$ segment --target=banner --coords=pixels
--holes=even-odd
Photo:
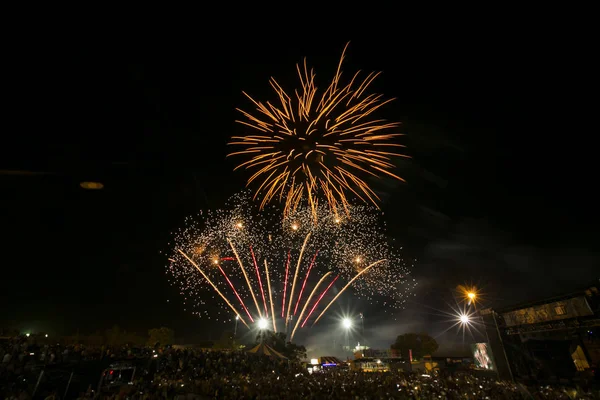
[[[507,327],[530,324],[542,323],[567,319],[572,318],[590,316],[594,314],[586,298],[582,296],[578,296],[573,298],[510,311],[502,314]]]

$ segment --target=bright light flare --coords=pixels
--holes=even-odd
[[[291,229],[295,231],[299,229],[299,226],[298,225],[294,223],[293,225],[292,223]]]
[[[450,305],[451,310],[447,311],[439,310],[443,315],[449,316],[448,322],[452,324],[441,333],[443,333],[456,327],[456,334],[462,334],[463,342],[465,341],[465,337],[467,333],[474,339],[474,332],[482,334],[479,328],[481,328],[481,322],[477,316],[478,315],[477,311],[472,310],[467,304],[463,303],[461,304],[457,301],[454,307]]]
[[[258,328],[261,330],[266,330],[269,324],[268,320],[264,318],[260,318],[258,321]]]
[[[342,324],[345,329],[350,329],[352,326],[352,320],[348,318],[344,318],[342,321]]]
[[[459,297],[461,297],[463,301],[470,305],[476,306],[476,303],[480,303],[482,299],[481,293],[475,285],[471,284],[467,284],[463,285],[459,285],[456,289]]]
[[[242,222],[238,222],[237,221],[236,226],[238,229],[242,229],[243,228],[243,224]]]

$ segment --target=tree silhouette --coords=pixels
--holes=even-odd
[[[174,332],[171,328],[162,327],[160,328],[154,328],[149,330],[148,333],[149,337],[148,341],[148,345],[153,346],[159,345],[160,346],[164,346],[169,345],[174,343]]]
[[[406,333],[397,337],[395,342],[391,345],[391,349],[394,350],[399,351],[401,356],[408,359],[409,353],[411,349],[413,358],[420,359],[426,355],[430,355],[439,348],[437,341],[426,333]]]

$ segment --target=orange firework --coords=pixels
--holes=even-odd
[[[362,176],[371,175],[376,177],[385,174],[399,180],[405,181],[390,171],[394,168],[391,157],[409,157],[397,151],[405,146],[393,142],[394,138],[402,135],[395,130],[399,123],[373,118],[373,112],[394,99],[384,99],[382,94],[366,94],[367,89],[380,73],[371,73],[360,80],[358,71],[347,84],[341,84],[342,66],[347,46],[346,44],[333,79],[326,90],[320,94],[315,84],[315,75],[312,69],[308,70],[305,58],[303,66],[296,65],[301,86],[290,95],[271,77],[270,84],[278,96],[278,103],[261,103],[244,93],[257,108],[254,114],[238,109],[247,120],[237,122],[251,128],[251,132],[244,136],[234,136],[229,144],[243,146],[241,150],[229,154],[250,157],[234,169],[243,168],[254,171],[247,183],[259,182],[254,198],[262,196],[261,208],[274,199],[285,200],[284,214],[293,211],[305,198],[314,212],[317,205],[318,194],[322,194],[335,213],[341,208],[347,211],[348,195],[353,194],[363,201],[377,205],[378,197]]]

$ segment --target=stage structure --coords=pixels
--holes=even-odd
[[[485,345],[486,354],[490,359],[486,369],[495,370],[500,379],[511,380],[530,377],[545,380],[573,378],[579,372],[583,372],[600,361],[600,345],[596,339],[600,330],[600,293],[595,285],[582,290],[552,298],[500,309],[487,308],[479,311],[488,341]],[[482,361],[486,361],[484,355],[478,353]]]

